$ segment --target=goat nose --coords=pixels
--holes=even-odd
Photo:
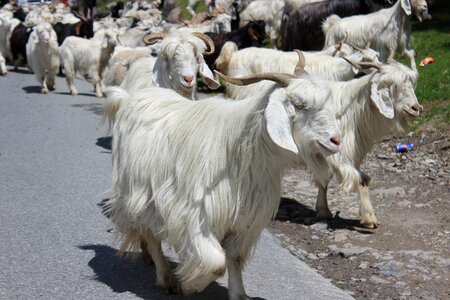
[[[414,111],[420,112],[423,111],[423,106],[419,105],[420,104],[416,104],[411,107]]]
[[[192,81],[193,80],[193,76],[184,76],[183,78],[186,82],[190,84]]]
[[[339,136],[334,136],[330,138],[330,141],[331,143],[337,145],[335,146],[340,146],[341,141]]]

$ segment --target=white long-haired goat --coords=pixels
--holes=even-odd
[[[292,73],[296,65],[298,58],[297,52],[285,52],[273,49],[252,47],[238,50],[235,44],[231,42],[227,42],[223,47],[220,55],[216,61],[216,66],[220,71],[225,73],[230,76],[240,76],[263,72],[275,72]],[[360,69],[355,68],[339,57],[333,57],[329,55],[324,55],[313,53],[301,52],[305,54],[306,63],[305,68],[308,73],[323,79],[336,80],[348,80],[354,78]],[[261,82],[248,86],[237,86],[226,84],[228,96],[234,99],[242,99],[257,94],[264,88],[265,82]],[[364,58],[362,54],[355,53],[347,57],[357,61]]]
[[[96,97],[103,97],[101,85],[102,74],[112,54],[117,43],[117,32],[114,30],[106,30],[101,38],[97,39],[93,38],[89,40],[72,36],[66,38],[60,48],[60,59],[65,71],[66,81],[70,90],[72,95],[78,95],[78,91],[74,84],[74,79],[77,72],[81,74],[95,86]]]
[[[34,73],[36,78],[42,87],[41,92],[46,94],[50,90],[54,90],[55,78],[58,73],[60,64],[59,49],[57,41],[57,36],[51,25],[48,23],[41,23],[35,26],[26,45],[26,51],[28,66]]]
[[[369,197],[369,189],[370,177],[360,170],[360,166],[367,154],[375,143],[390,133],[393,128],[403,132],[407,127],[407,120],[411,117],[417,117],[423,108],[418,102],[414,90],[418,76],[417,72],[395,61],[391,61],[387,65],[363,63],[352,63],[357,67],[375,67],[379,70],[363,77],[346,82],[330,82],[329,86],[332,92],[332,103],[335,108],[338,125],[342,133],[341,150],[338,154],[327,157],[327,161],[336,175],[337,180],[345,191],[359,191],[361,224],[369,228],[375,228],[378,222]],[[319,184],[319,191],[316,206],[318,216],[322,218],[328,218],[332,216],[327,204],[327,185]]]
[[[343,18],[333,15],[327,18],[323,24],[323,30],[325,34],[325,45],[329,46],[334,44],[348,35],[348,42],[360,47],[364,47],[367,43],[371,43],[371,47],[380,53],[380,61],[386,62],[390,59],[394,59],[395,52],[399,52],[408,56],[410,60],[411,69],[416,69],[416,64],[414,60],[414,50],[410,48],[411,16],[413,12],[420,21],[424,18],[429,18],[427,4],[425,0],[399,0],[392,7],[380,10],[371,14],[354,16]]]
[[[10,38],[12,33],[14,29],[21,21],[12,17],[12,13],[6,12],[2,12],[0,15],[0,75],[7,75],[6,60],[7,59],[11,61],[13,60],[10,44]]]
[[[276,213],[280,199],[282,174],[286,168],[295,165],[299,157],[304,159],[311,171],[324,180],[331,175],[324,158],[339,150],[339,136],[332,107],[326,104],[331,92],[326,84],[291,75],[270,73],[256,75],[238,80],[226,79],[236,83],[247,84],[263,80],[278,82],[258,96],[240,101],[229,101],[221,97],[208,98],[201,101],[189,101],[172,90],[157,88],[143,89],[123,98],[128,98],[119,111],[113,129],[113,181],[112,196],[106,207],[117,230],[123,237],[122,251],[139,249],[143,237],[156,267],[157,284],[165,289],[175,289],[176,282],[161,248],[162,240],[176,251],[181,262],[175,273],[181,290],[185,295],[200,291],[228,271],[229,299],[247,299],[242,279],[242,269],[252,252],[264,227]]]
[[[162,40],[160,47],[160,52],[156,58],[152,57],[138,59],[131,64],[120,87],[125,90],[130,94],[137,90],[153,86],[172,89],[181,95],[192,100],[196,100],[197,74],[198,72],[202,78],[204,83],[211,89],[216,89],[220,86],[219,82],[215,80],[214,75],[205,62],[203,55],[208,55],[214,52],[214,44],[209,37],[201,33],[192,33],[183,29],[181,29],[170,34],[155,34],[145,37],[145,43],[150,45],[157,41]],[[116,89],[107,89],[107,100],[105,110],[111,125],[114,121],[116,112],[120,107],[123,100],[124,93],[116,93]]]

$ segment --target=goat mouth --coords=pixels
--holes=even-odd
[[[420,112],[419,110],[415,110],[410,108],[404,108],[403,110],[409,115],[413,117],[415,117],[419,116]]]
[[[321,150],[325,150],[326,151],[321,151],[324,156],[331,155],[336,153],[339,152],[340,147],[336,145],[332,145],[327,143],[324,143],[320,141],[318,141],[318,143],[321,148]]]

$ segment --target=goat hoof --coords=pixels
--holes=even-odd
[[[42,88],[41,91],[41,93],[46,94],[50,93],[48,92],[50,91],[46,88]]]
[[[78,92],[72,92],[71,95],[73,96],[77,96],[78,94]]]
[[[148,252],[143,252],[142,258],[145,264],[148,265],[153,265],[154,263],[154,262],[151,256]]]
[[[321,220],[329,220],[333,218],[333,216],[330,210],[318,210],[316,214],[316,218],[320,219]]]
[[[229,295],[229,299],[232,300],[249,300],[253,299],[251,298],[245,294],[240,294],[242,295]]]
[[[179,289],[177,281],[175,278],[172,274],[167,275],[169,276],[165,276],[164,280],[163,278],[163,283],[158,283],[157,286],[158,287],[161,289],[164,294],[177,294],[179,291]]]
[[[373,229],[377,228],[379,223],[378,222],[374,214],[366,214],[361,220],[360,222],[362,226],[369,229]]]

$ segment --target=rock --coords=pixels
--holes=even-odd
[[[371,249],[369,248],[355,246],[351,246],[344,248],[339,248],[335,245],[329,245],[328,248],[332,256],[341,256],[347,258],[359,255]]]
[[[380,159],[388,159],[390,158],[386,155],[382,154],[377,154],[376,157]]]
[[[410,208],[411,206],[411,202],[406,200],[401,201],[397,202],[397,206],[399,207],[406,208]]]
[[[371,192],[371,194],[375,195],[379,194],[381,195],[388,196],[405,197],[406,193],[404,189],[401,187],[395,187],[393,188],[383,188],[373,189]]]
[[[319,257],[316,255],[312,253],[310,253],[306,256],[308,259],[315,260],[319,260]]]
[[[428,165],[436,166],[435,165],[437,164],[436,160],[430,159],[425,159],[425,163]]]
[[[325,258],[326,257],[330,255],[328,253],[320,252],[322,253],[318,253],[317,256],[321,259]]]
[[[312,235],[310,238],[314,240],[319,240],[320,238],[316,235]]]
[[[369,281],[374,283],[377,284],[388,284],[391,282],[389,281],[374,275],[372,275],[369,279]]]
[[[361,264],[357,267],[361,269],[366,269],[368,267],[369,263],[366,261],[365,261],[361,262]]]
[[[390,260],[390,261],[378,263],[373,265],[374,269],[378,269],[378,274],[386,276],[391,276],[400,277],[406,275],[406,273],[403,269],[403,263],[394,260]]]
[[[337,242],[342,242],[346,240],[347,238],[347,234],[344,232],[339,232],[335,233],[334,237],[334,241]]]

